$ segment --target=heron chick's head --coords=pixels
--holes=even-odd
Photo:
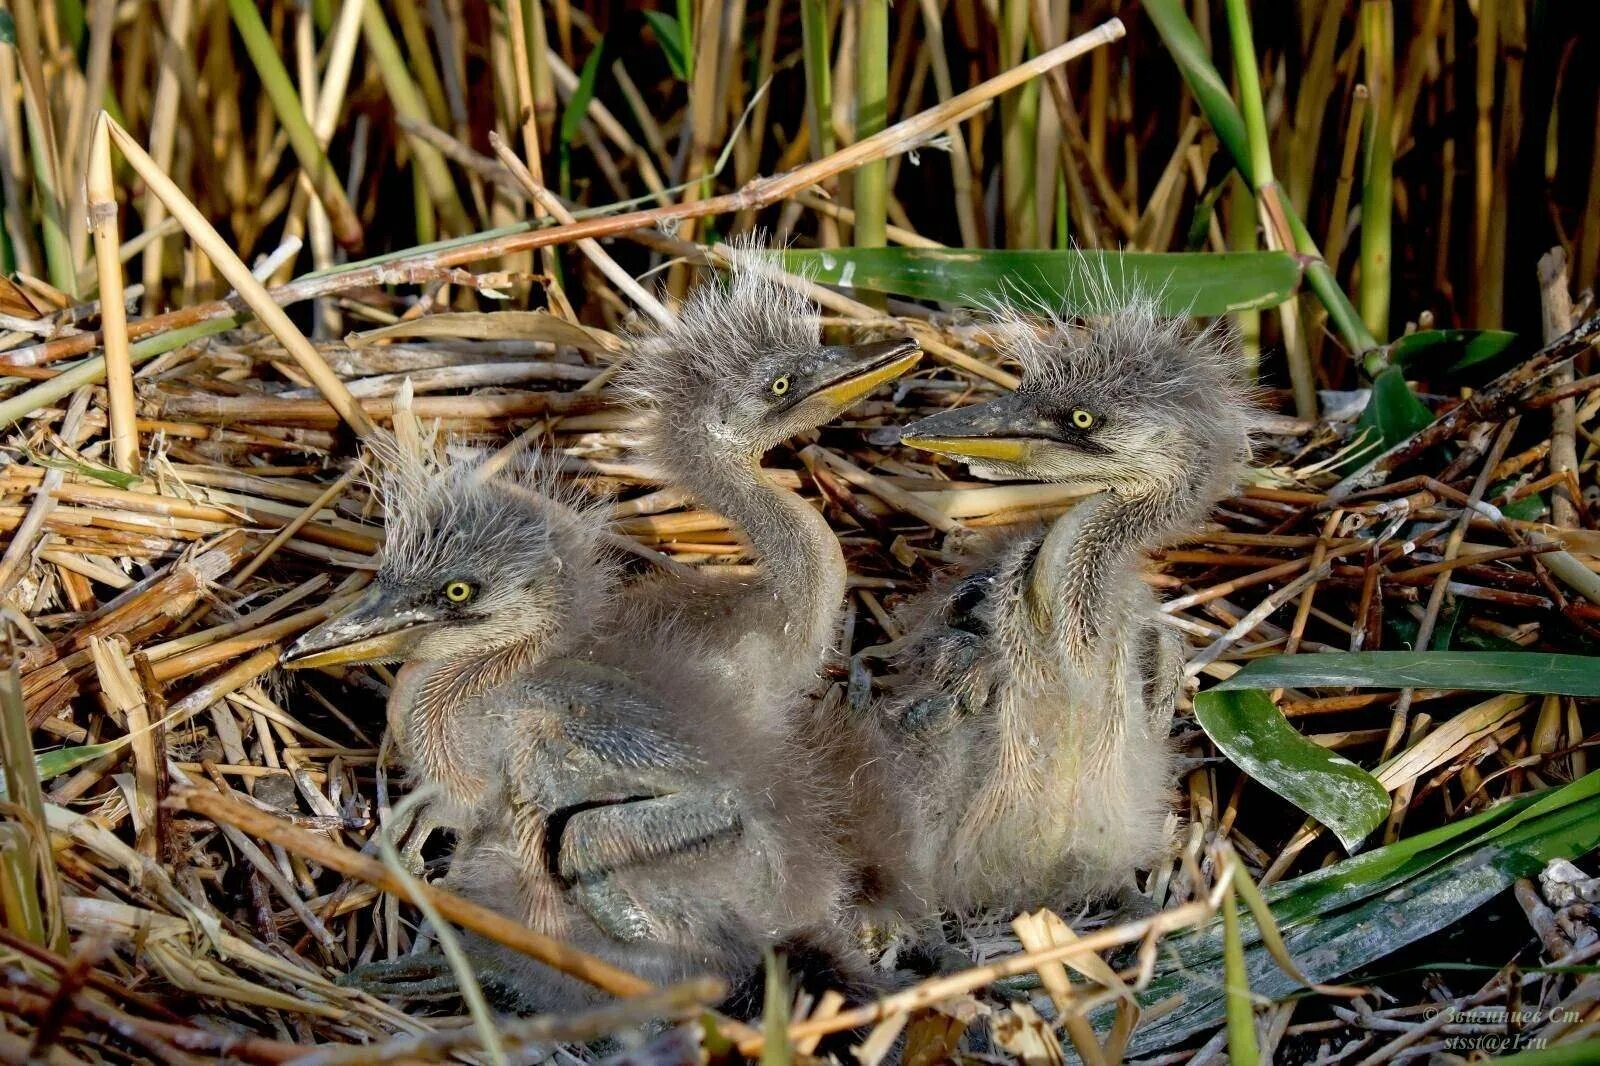
[[[585,622],[599,616],[612,580],[599,552],[603,521],[530,461],[507,472],[489,474],[481,461],[470,461],[419,472],[411,462],[383,473],[378,491],[387,512],[387,534],[379,568],[371,585],[350,608],[300,637],[284,654],[284,665],[297,668],[357,662],[438,661],[486,654],[529,641],[549,650],[585,631]]]
[[[633,338],[631,355],[616,381],[626,398],[647,414],[654,435],[677,441],[705,439],[715,444],[719,455],[757,457],[798,433],[827,423],[883,383],[898,377],[913,367],[922,354],[915,340],[905,339],[850,345],[822,344],[819,319],[806,297],[776,278],[751,246],[736,249],[730,270],[693,291],[673,323]]]
[[[1006,351],[1023,367],[1022,382],[1015,391],[991,401],[941,412],[916,422],[902,431],[902,441],[913,447],[959,457],[978,477],[1091,482],[1136,493],[1191,480],[1208,465],[1230,479],[1248,455],[1248,430],[1254,407],[1240,372],[1236,342],[1228,327],[1220,323],[1198,330],[1183,319],[1161,315],[1153,298],[1136,297],[1113,313],[1074,324],[1052,316],[1039,322],[1011,312],[998,322]]]

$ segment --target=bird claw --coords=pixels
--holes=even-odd
[[[393,960],[380,960],[358,966],[337,978],[337,984],[385,999],[443,998],[459,993],[459,985],[445,957],[436,951],[425,954],[408,956]]]
[[[947,732],[960,716],[962,709],[961,701],[955,696],[947,693],[940,693],[915,701],[909,705],[899,719],[899,727],[903,732],[914,735],[927,735]]]

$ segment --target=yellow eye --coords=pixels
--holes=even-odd
[[[451,582],[445,586],[444,591],[445,598],[450,602],[458,604],[466,603],[474,596],[476,589],[472,584],[466,581],[457,580]]]
[[[771,385],[771,392],[776,396],[783,396],[789,391],[790,385],[790,380],[789,376],[785,375],[774,380]]]
[[[1071,412],[1071,419],[1073,426],[1081,430],[1086,430],[1090,428],[1094,425],[1096,420],[1094,414],[1082,409],[1076,409]]]

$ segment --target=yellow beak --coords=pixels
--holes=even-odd
[[[1030,441],[1008,438],[986,437],[952,438],[902,436],[902,443],[920,450],[961,457],[993,459],[1020,463],[1026,460],[1030,451]]]
[[[379,586],[373,584],[357,601],[342,612],[302,635],[284,651],[280,661],[283,666],[293,669],[311,668],[334,665],[405,660],[420,638],[442,620],[439,611],[427,605],[409,605],[395,600]]]
[[[293,655],[286,654],[281,664],[290,669],[307,669],[335,665],[390,661],[404,657],[409,648],[413,634],[403,629],[357,639],[345,644]]]
[[[915,366],[923,354],[919,348],[913,348],[906,353],[857,375],[838,381],[819,390],[817,394],[830,406],[840,409],[847,408],[874,390],[878,385],[898,378]]]

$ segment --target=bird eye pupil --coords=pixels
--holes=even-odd
[[[445,596],[450,602],[462,603],[470,599],[474,592],[474,588],[470,583],[463,581],[453,581],[444,588]]]
[[[788,376],[782,376],[773,381],[771,391],[776,395],[782,396],[788,391],[790,382]]]
[[[1074,426],[1081,429],[1086,429],[1093,425],[1095,420],[1093,415],[1089,412],[1081,409],[1073,410],[1071,417]]]

